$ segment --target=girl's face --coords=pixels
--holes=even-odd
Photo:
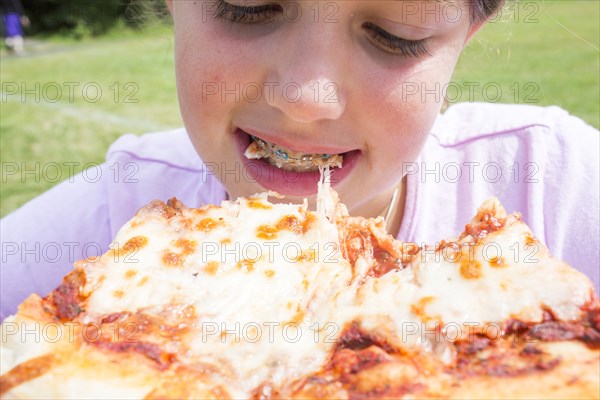
[[[261,160],[249,160],[243,154],[253,135],[289,151],[316,155],[343,153],[343,166],[333,170],[332,183],[351,212],[369,217],[379,214],[386,206],[394,189],[400,186],[407,164],[415,161],[442,105],[444,92],[461,51],[476,27],[471,25],[467,0],[455,1],[356,1],[168,0],[175,21],[175,52],[178,93],[183,120],[194,146],[211,171],[223,182],[231,197],[246,196],[269,189],[286,195],[286,201],[314,200],[318,172],[290,172]]]

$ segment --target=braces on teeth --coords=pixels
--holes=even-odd
[[[305,154],[289,151],[278,146],[267,142],[250,134],[252,141],[245,152],[245,156],[250,159],[257,159],[266,158],[270,164],[277,166],[279,168],[296,171],[312,171],[316,170],[320,167],[342,167],[343,156],[336,154]]]

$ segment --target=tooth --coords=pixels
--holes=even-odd
[[[259,159],[270,156],[268,151],[267,151],[261,146],[256,142],[252,142],[247,148],[244,154],[248,159]]]
[[[259,159],[264,158],[272,165],[286,170],[303,172],[310,171],[316,171],[320,167],[341,167],[343,162],[343,156],[336,154],[304,154],[290,151],[256,137],[251,136],[252,141],[245,151],[244,155],[249,159]]]

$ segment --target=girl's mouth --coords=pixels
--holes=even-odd
[[[235,131],[236,140],[242,161],[244,165],[245,175],[268,190],[273,190],[285,195],[300,196],[306,196],[316,194],[318,181],[320,176],[319,167],[330,166],[331,170],[331,183],[334,187],[342,181],[351,171],[362,154],[360,150],[354,150],[338,153],[305,153],[292,150],[281,145],[273,143],[238,128]],[[304,148],[310,151],[310,147]]]

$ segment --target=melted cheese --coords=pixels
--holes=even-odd
[[[172,304],[193,305],[197,318],[193,321],[196,337],[181,360],[191,363],[200,360],[220,366],[231,373],[228,387],[236,397],[247,397],[252,389],[266,381],[279,385],[293,377],[301,376],[306,369],[315,370],[324,363],[332,345],[314,340],[313,311],[327,307],[329,298],[351,279],[351,267],[340,255],[336,226],[307,210],[305,206],[269,204],[265,195],[249,200],[241,200],[236,204],[229,203],[224,208],[213,208],[202,214],[202,220],[218,221],[212,229],[197,229],[184,227],[182,221],[195,218],[192,211],[184,209],[182,215],[166,221],[159,215],[140,214],[120,230],[112,247],[143,235],[148,238],[148,245],[139,248],[125,257],[103,256],[99,261],[83,264],[90,282],[84,288],[91,293],[87,300],[86,319],[92,321],[116,311],[134,311]],[[181,242],[198,243],[189,254],[182,255],[178,266],[165,262],[163,254],[181,254]],[[147,277],[147,284],[138,287],[136,279],[122,279],[123,273],[133,268],[141,272],[136,275]],[[306,232],[302,232],[302,225],[308,215],[312,221]],[[302,254],[315,253],[314,262],[302,259]],[[115,296],[115,291],[122,292],[123,296]],[[108,278],[99,281],[101,274]]]
[[[451,364],[453,356],[438,344],[463,338],[473,329],[485,328],[513,318],[525,321],[541,321],[546,308],[561,320],[577,320],[581,307],[593,297],[592,285],[586,277],[550,256],[544,246],[531,239],[531,231],[515,216],[507,217],[505,226],[473,244],[470,236],[437,251],[421,249],[404,268],[376,277],[368,275],[373,259],[367,254],[361,255],[352,266],[342,255],[337,225],[346,215],[324,178],[319,187],[318,214],[308,210],[306,205],[270,204],[266,194],[197,210],[184,208],[169,217],[155,204],[143,209],[119,231],[109,251],[98,259],[78,262],[88,278],[83,291],[87,296],[78,324],[99,323],[108,315],[126,312],[165,316],[178,322],[182,337],[166,337],[164,346],[176,353],[178,365],[201,365],[213,371],[205,384],[223,386],[233,398],[248,398],[261,384],[276,388],[285,394],[286,385],[320,370],[327,361],[343,328],[353,321],[359,321],[364,329],[378,332],[398,347],[420,347]],[[27,394],[28,385],[61,381],[48,392],[57,397],[78,398],[82,392],[90,397],[147,396],[154,384],[137,378],[114,378],[115,386],[98,384],[85,368],[71,369],[61,367],[11,391],[11,395]],[[35,344],[31,337],[6,333],[12,318],[3,323],[2,374],[26,360],[53,351],[52,343]],[[19,314],[16,320],[33,323]],[[492,210],[502,209],[494,202]]]

